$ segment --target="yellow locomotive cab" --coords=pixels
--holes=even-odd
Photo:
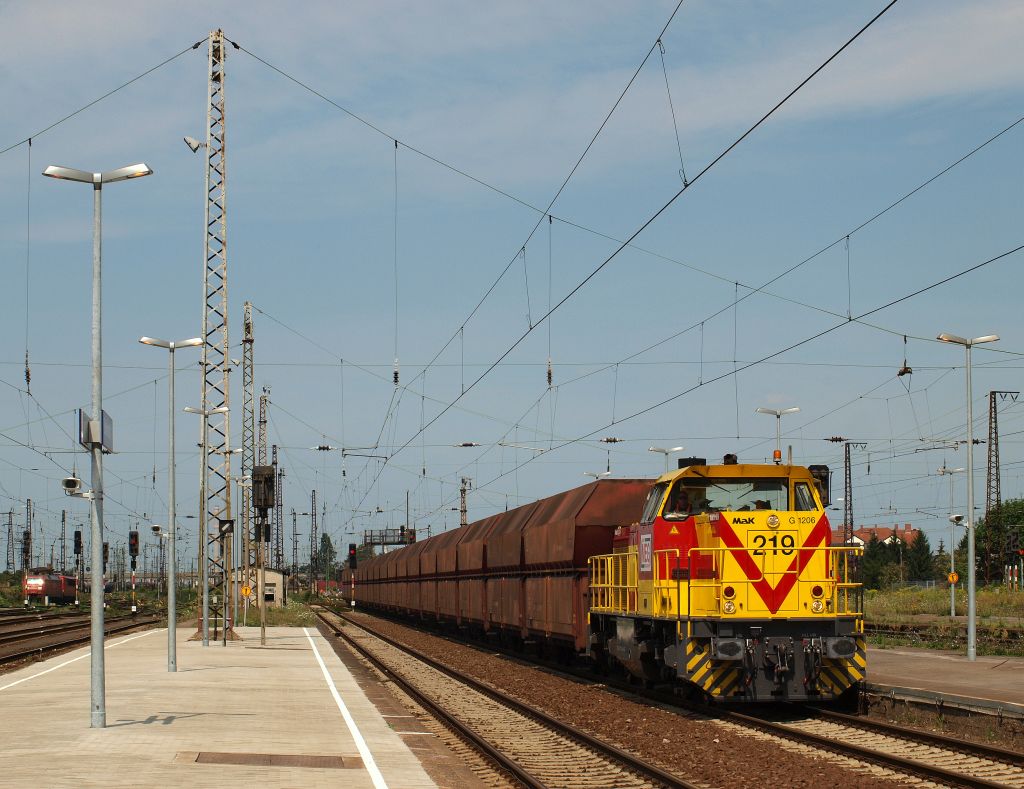
[[[640,523],[632,525],[618,552],[590,558],[590,592],[591,652],[596,658],[621,664],[629,672],[652,681],[678,677],[713,697],[741,700],[790,699],[823,699],[836,697],[864,678],[865,661],[860,587],[850,579],[858,547],[832,546],[832,532],[822,503],[828,489],[820,484],[828,476],[797,466],[727,463],[720,465],[694,464],[660,478],[652,489]]]

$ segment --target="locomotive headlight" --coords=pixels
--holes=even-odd
[[[725,586],[722,590],[722,596],[727,600],[732,600],[735,596],[735,591],[734,587],[730,586]]]
[[[813,613],[819,614],[824,611],[824,605],[823,601],[819,599],[820,600],[814,600],[811,605],[811,609]]]
[[[726,600],[722,607],[723,612],[727,614],[731,614],[735,613],[736,607],[735,603],[730,600]]]
[[[822,586],[816,584],[811,590],[812,597],[817,598],[821,598],[824,592]]]

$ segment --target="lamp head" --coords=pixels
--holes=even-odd
[[[205,143],[202,143],[194,138],[186,135],[183,139],[185,143],[190,149],[193,153],[197,152],[200,147],[205,147]]]

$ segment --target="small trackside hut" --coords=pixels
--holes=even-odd
[[[830,545],[831,530],[825,511],[828,501],[828,467],[737,463],[731,454],[720,466],[695,458],[680,462],[682,468],[661,477],[650,491],[639,522],[619,529],[612,552],[590,558],[590,655],[599,663],[618,666],[647,681],[683,680],[699,695],[723,701],[825,700],[838,697],[864,679],[866,667],[861,588],[851,581],[854,558],[862,549]]]

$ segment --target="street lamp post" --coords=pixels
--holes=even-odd
[[[92,304],[92,408],[90,424],[91,483],[90,512],[92,540],[91,553],[91,635],[90,639],[91,665],[90,727],[106,728],[105,694],[104,627],[103,599],[104,595],[102,550],[103,528],[102,444],[99,427],[102,422],[102,343],[101,339],[102,292],[101,288],[102,250],[101,220],[102,216],[102,185],[149,175],[153,172],[146,164],[142,163],[104,172],[89,172],[58,166],[47,166],[42,175],[54,178],[91,184],[94,190]]]
[[[781,450],[781,416],[796,413],[800,411],[800,407],[793,407],[782,409],[773,409],[760,407],[755,409],[756,413],[772,415],[776,417],[777,446],[774,455],[773,459],[776,464],[781,464],[782,455]]]
[[[201,417],[201,441],[200,489],[199,538],[200,582],[202,589],[202,613],[201,622],[202,642],[204,647],[209,646],[209,585],[207,575],[208,551],[208,541],[206,511],[205,472],[208,460],[208,419],[212,414],[225,413],[229,410],[225,405],[217,408],[206,410],[194,407],[184,407],[185,412],[196,414]]]
[[[953,515],[953,474],[964,472],[964,468],[949,469],[944,463],[943,467],[937,470],[940,475],[947,475],[950,477],[949,482],[949,518],[951,525],[950,558],[950,580],[955,570],[954,553],[955,555],[955,526],[963,519]],[[955,618],[955,594],[956,584],[950,581],[950,616]]]
[[[671,471],[670,464],[670,455],[677,452],[683,451],[685,448],[684,446],[672,447],[674,448],[649,447],[648,451],[652,452],[661,453],[664,455],[665,463],[665,472],[667,473]]]
[[[974,515],[973,456],[973,422],[971,368],[971,349],[973,345],[997,341],[998,335],[990,335],[969,339],[950,334],[942,333],[936,338],[943,342],[962,345],[965,349],[967,417],[967,508],[965,525],[967,530],[968,548],[967,572],[968,576],[968,632],[967,657],[970,662],[976,660],[976,591]]]
[[[176,555],[175,431],[175,370],[174,353],[177,348],[202,346],[203,342],[202,338],[193,338],[181,341],[169,341],[144,336],[139,339],[139,343],[168,349],[169,355],[169,379],[168,412],[169,416],[168,515],[168,528],[167,545],[168,567],[167,592],[168,614],[168,672],[176,672],[176,580],[177,576]]]

